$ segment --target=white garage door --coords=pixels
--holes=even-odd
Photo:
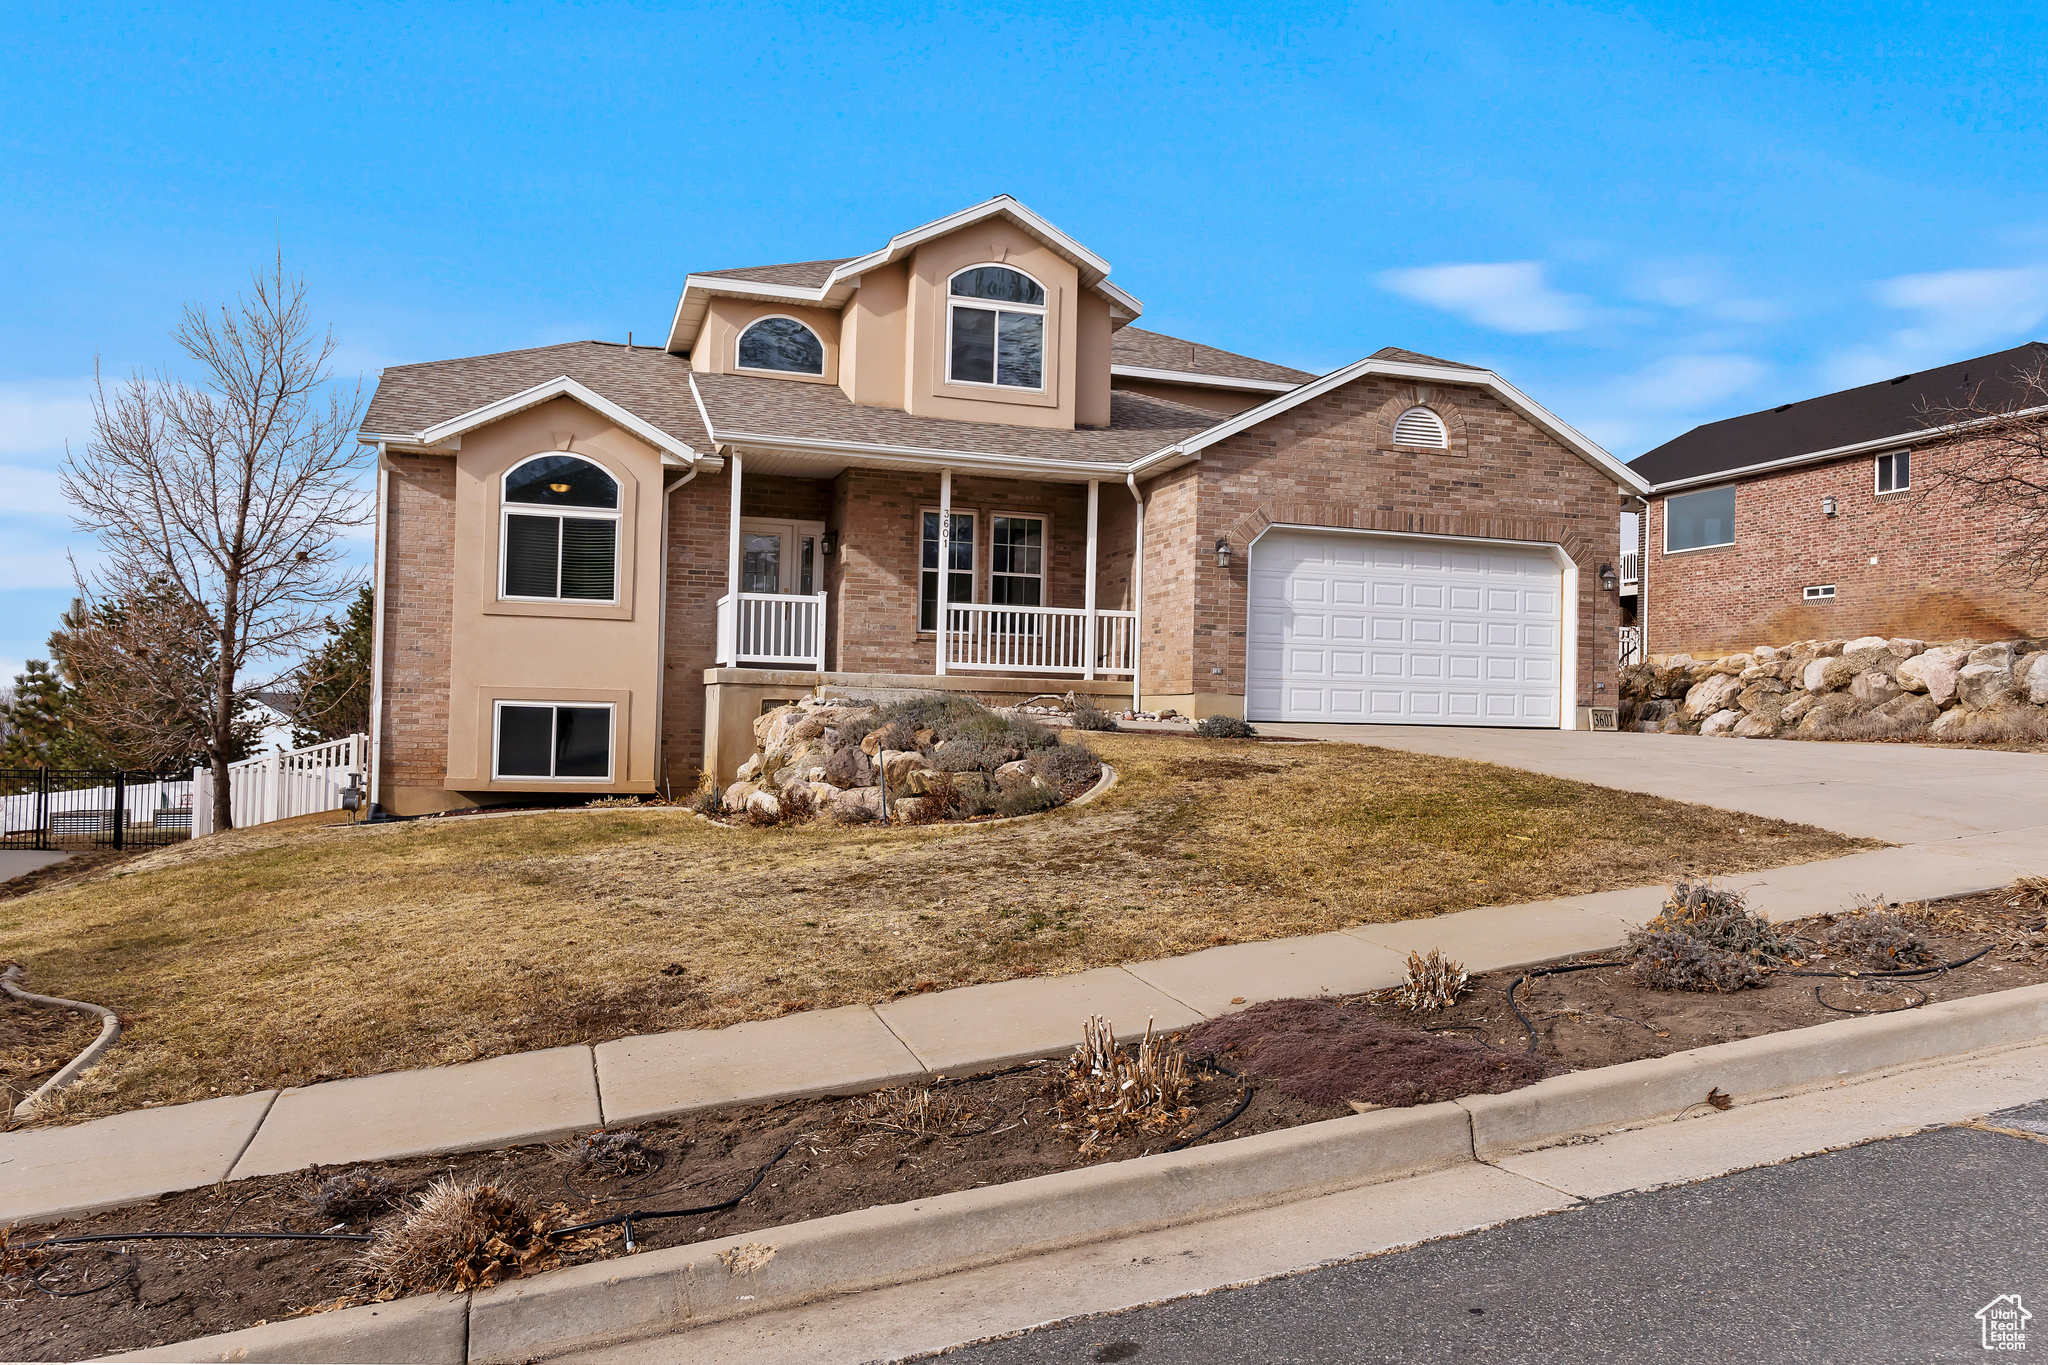
[[[1251,720],[1555,727],[1559,722],[1561,569],[1544,549],[1318,532],[1274,531],[1254,545],[1249,571],[1248,714]]]

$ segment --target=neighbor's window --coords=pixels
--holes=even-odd
[[[1448,432],[1440,416],[1428,407],[1416,406],[1404,411],[1393,425],[1393,439],[1396,444],[1440,448],[1448,448]]]
[[[496,703],[494,779],[531,779],[593,781],[609,781],[612,773],[613,709],[610,705],[584,705],[513,702]]]
[[[1876,459],[1876,492],[1881,493],[1901,491],[1910,488],[1910,451],[1899,451],[1878,455]]]
[[[1035,390],[1043,389],[1043,343],[1046,313],[1044,288],[1031,277],[1007,267],[989,265],[970,268],[953,276],[949,284],[949,382]]]
[[[614,601],[616,596],[619,486],[609,474],[589,461],[571,455],[545,455],[523,462],[504,476],[501,533],[501,597],[515,600]]]
[[[1670,552],[1734,544],[1735,487],[1720,488],[1668,497],[1665,501],[1666,528],[1665,551]]]
[[[990,604],[1037,607],[1044,604],[1044,520],[1036,517],[997,515],[992,518],[992,537],[989,594]]]
[[[806,325],[790,317],[773,316],[759,319],[744,330],[738,342],[737,363],[740,368],[815,375],[824,373],[824,347],[816,333]]]
[[[973,601],[973,567],[975,536],[974,514],[956,509],[952,513],[952,531],[945,576],[947,584],[946,599],[949,603],[967,603]],[[939,622],[940,538],[938,511],[926,511],[923,515],[920,566],[919,631],[937,631]]]
[[[1815,585],[1804,587],[1803,592],[1803,601],[1830,600],[1836,598],[1836,585]]]

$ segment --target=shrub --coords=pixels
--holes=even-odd
[[[961,726],[952,737],[1014,747],[1024,750],[1048,747],[1060,741],[1057,733],[1033,720],[1020,716],[1001,716],[989,711]]]
[[[690,809],[707,817],[718,818],[725,814],[725,805],[723,792],[716,785],[708,785],[696,793],[690,802]]]
[[[1036,813],[1064,804],[1067,798],[1057,788],[1041,787],[1025,782],[1002,790],[988,806],[988,813],[1004,817],[1010,817]]]
[[[876,754],[889,750],[900,751],[916,751],[919,747],[914,726],[904,719],[894,718],[878,727],[879,735],[876,745]]]
[[[1444,956],[1440,949],[1432,948],[1426,958],[1412,950],[1409,955],[1403,984],[1397,989],[1396,1001],[1410,1010],[1434,1010],[1451,1007],[1467,986],[1469,975],[1458,961]]]
[[[1519,1088],[1551,1074],[1554,1066],[1542,1057],[1522,1051],[1493,1050],[1477,1043],[1394,1026],[1329,999],[1291,999],[1265,1002],[1196,1026],[1184,1038],[1189,1051],[1230,1056],[1248,1073],[1272,1079],[1282,1089],[1312,1104],[1334,1106],[1352,1100],[1394,1106],[1426,1104],[1470,1094],[1499,1093]]]
[[[1637,930],[1629,935],[1630,972],[1639,983],[1651,989],[1729,992],[1765,984],[1764,974],[1749,956],[1712,946],[1684,932]]]
[[[1783,961],[1802,956],[1797,942],[1778,932],[1764,916],[1748,911],[1744,894],[1706,880],[1679,878],[1661,913],[1637,933],[1683,933],[1710,947],[1737,954],[1758,962]]]
[[[1076,729],[1100,732],[1116,732],[1119,728],[1117,722],[1110,713],[1090,703],[1084,702],[1074,707],[1069,713],[1070,722]]]
[[[954,739],[937,746],[931,758],[933,769],[946,772],[993,772],[1002,765],[1022,757],[1021,749],[984,740],[972,739]]]
[[[1242,718],[1223,714],[1219,714],[1204,719],[1195,725],[1195,733],[1205,738],[1218,739],[1248,739],[1256,736],[1258,731]]]
[[[936,823],[957,818],[966,813],[967,804],[960,790],[947,778],[930,785],[921,796],[898,798],[892,809],[909,802],[906,823],[921,824]]]
[[[1919,926],[1877,902],[1861,906],[1855,911],[1838,918],[1823,934],[1823,942],[1838,955],[1874,970],[1889,970],[1927,960],[1926,943]]]
[[[1150,1023],[1138,1047],[1129,1053],[1117,1049],[1109,1021],[1093,1015],[1084,1024],[1082,1043],[1075,1049],[1064,1074],[1055,1079],[1053,1087],[1059,1131],[1080,1134],[1082,1150],[1114,1143],[1125,1131],[1142,1128],[1164,1129],[1189,1116],[1193,1086],[1179,1038],[1156,1038]]]
[[[545,1267],[555,1259],[546,1216],[533,1200],[507,1186],[485,1181],[466,1183],[444,1176],[424,1194],[401,1222],[378,1231],[361,1258],[360,1269],[370,1291],[388,1296],[448,1290],[460,1291],[489,1286],[502,1277]]]
[[[1097,780],[1101,773],[1101,763],[1083,743],[1057,745],[1034,752],[1027,760],[1026,773],[1061,788]]]
[[[332,1175],[303,1192],[305,1200],[319,1217],[338,1222],[348,1222],[382,1212],[396,1202],[397,1192],[391,1181],[369,1168],[360,1168]]]

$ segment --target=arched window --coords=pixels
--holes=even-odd
[[[613,477],[593,462],[569,454],[548,454],[526,460],[504,475],[501,514],[501,598],[521,600],[607,602],[616,601],[619,487]]]
[[[1046,293],[1034,278],[1007,266],[981,265],[958,272],[949,281],[949,383],[1036,390],[1044,389],[1043,364]]]
[[[1414,406],[1403,412],[1393,425],[1393,439],[1396,444],[1440,448],[1447,448],[1449,444],[1447,430],[1441,418],[1428,407]]]
[[[793,318],[782,316],[770,316],[757,320],[743,331],[738,342],[737,363],[740,368],[822,376],[824,372],[824,346],[818,335],[809,327]]]

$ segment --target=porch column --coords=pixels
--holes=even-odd
[[[730,450],[727,455],[730,480],[728,571],[727,601],[719,619],[721,638],[719,642],[720,664],[725,667],[738,667],[740,645],[742,540],[741,523],[742,491],[742,460],[737,450]]]
[[[946,675],[949,632],[950,579],[952,474],[950,467],[941,470],[937,557],[938,571],[936,594],[937,633],[935,641],[936,675]]]
[[[1132,574],[1132,589],[1134,618],[1132,624],[1133,696],[1132,711],[1142,710],[1142,682],[1143,570],[1145,511],[1145,501],[1133,475],[1127,475],[1127,485],[1136,503],[1134,560]]]
[[[1085,676],[1087,680],[1095,680],[1099,647],[1097,612],[1097,572],[1099,480],[1088,481],[1086,527],[1086,554],[1084,608],[1086,613]]]

